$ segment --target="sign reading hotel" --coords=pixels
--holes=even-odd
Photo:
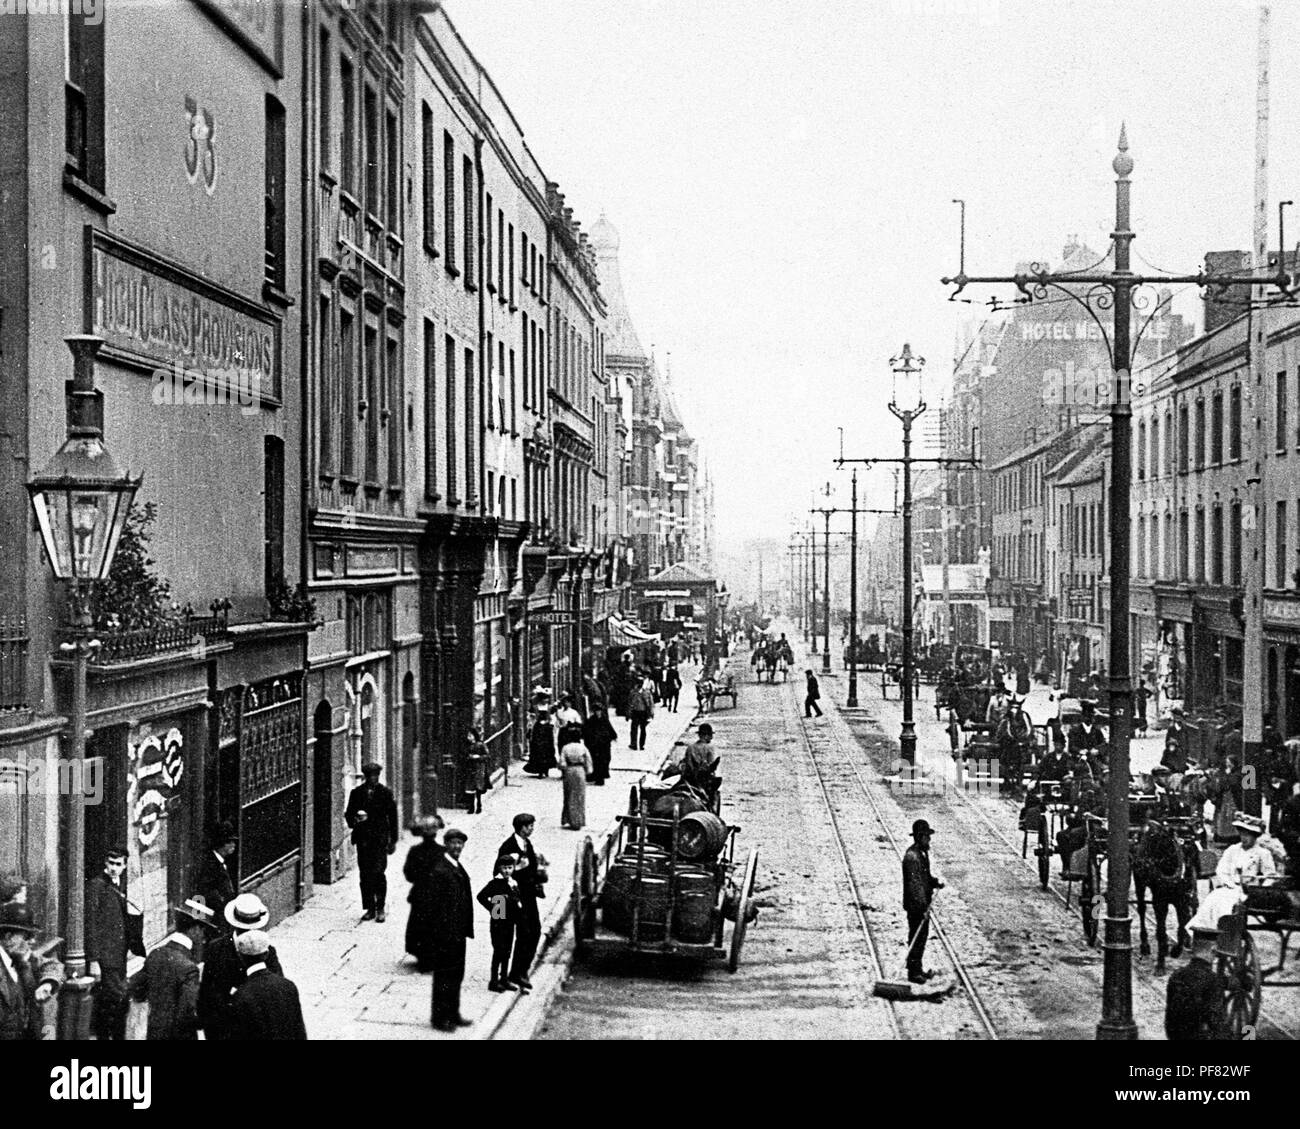
[[[89,331],[103,338],[107,355],[117,353],[130,364],[151,369],[171,369],[177,366],[202,375],[210,384],[259,389],[262,396],[278,399],[281,391],[280,324],[252,302],[97,231],[92,234],[88,280]]]

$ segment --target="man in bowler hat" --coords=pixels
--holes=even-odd
[[[943,888],[943,883],[931,875],[929,853],[932,829],[925,819],[917,819],[912,826],[913,843],[905,852],[903,860],[903,902],[908,921],[909,949],[907,957],[907,976],[912,983],[923,984],[934,974],[924,970],[924,952],[929,930],[929,911],[934,890]]]
[[[32,957],[32,945],[38,930],[30,910],[26,906],[12,902],[0,907],[0,1041],[40,1040],[42,1032],[41,1004],[48,1000],[59,985],[59,974],[53,971],[53,966],[38,968]]]
[[[215,920],[220,924],[225,905],[237,895],[237,885],[232,877],[229,861],[237,850],[237,836],[234,825],[229,821],[219,823],[211,832],[209,838],[209,849],[202,855],[198,872],[198,890],[208,908],[216,915]]]
[[[378,782],[383,767],[374,761],[362,765],[363,783],[351,791],[345,813],[345,821],[352,830],[352,841],[356,847],[363,908],[363,920],[384,921],[386,916],[386,869],[388,856],[395,851],[398,838],[398,820],[395,800],[390,789]]]
[[[473,896],[469,878],[459,858],[468,836],[464,832],[454,828],[446,831],[443,837],[443,855],[431,872],[434,911],[432,946],[433,981],[432,988],[432,1024],[438,1031],[449,1032],[472,1023],[460,1015],[460,996],[466,961],[466,940],[473,937]]]

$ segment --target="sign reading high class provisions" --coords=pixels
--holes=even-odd
[[[173,365],[200,373],[207,380],[257,388],[262,396],[279,399],[281,385],[280,324],[255,304],[96,230],[91,233],[87,289],[89,331],[103,338],[107,355],[117,352],[139,367],[170,369]]]
[[[276,77],[282,77],[283,57],[283,0],[196,0],[205,10],[260,63]]]

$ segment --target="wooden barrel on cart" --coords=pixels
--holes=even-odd
[[[719,817],[708,811],[690,812],[681,819],[678,830],[678,851],[681,857],[693,860],[709,860],[715,858],[725,845],[727,836],[726,826]]]
[[[674,917],[674,936],[682,942],[700,944],[709,943],[713,934],[713,911],[716,900],[716,888],[713,873],[701,867],[688,867],[679,871],[675,878]]]
[[[635,907],[640,906],[640,939],[648,941],[664,940],[670,900],[669,880],[663,875],[643,874],[642,879],[637,880],[635,861],[629,864],[617,863],[611,867],[601,894],[603,922],[606,928],[626,936],[631,934]]]
[[[669,868],[669,854],[665,848],[646,843],[642,862],[643,874],[665,875]],[[628,868],[634,875],[637,868],[639,849],[635,846],[625,850],[616,859],[615,866]]]

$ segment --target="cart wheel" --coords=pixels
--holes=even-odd
[[[1037,857],[1038,865],[1038,874],[1042,890],[1048,890],[1049,884],[1052,853],[1050,845],[1050,835],[1047,817],[1043,816],[1039,824]]]
[[[1262,979],[1257,952],[1249,932],[1243,932],[1241,949],[1238,958],[1220,957],[1219,970],[1226,984],[1224,998],[1227,1029],[1238,1039],[1242,1037],[1246,1027],[1257,1022],[1261,1003]]]
[[[1089,946],[1095,946],[1098,932],[1098,920],[1097,916],[1100,896],[1100,865],[1094,860],[1089,860],[1087,876],[1081,885],[1079,906],[1084,935]]]
[[[587,942],[595,936],[596,867],[593,842],[590,836],[586,836],[575,856],[573,902],[573,915],[575,939],[575,952],[579,957],[584,954]]]
[[[733,927],[728,964],[728,971],[732,973],[737,971],[751,909],[751,905],[756,878],[756,871],[758,856],[758,847],[751,849],[739,889],[736,920]]]

